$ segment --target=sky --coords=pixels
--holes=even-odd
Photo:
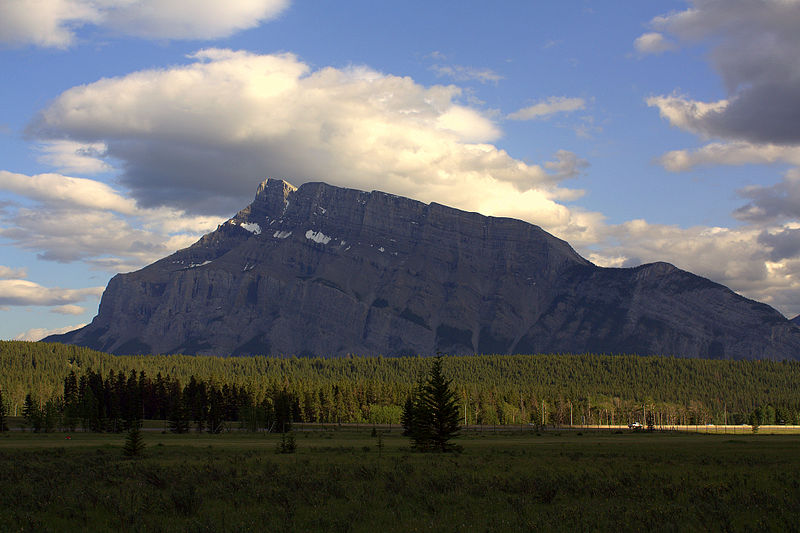
[[[451,1],[133,0],[0,0],[0,338],[33,340],[87,324],[96,313],[102,292],[112,275],[135,270],[190,244],[247,205],[264,178],[282,178],[297,186],[310,181],[397,194],[477,212],[526,220],[565,240],[596,265],[621,268],[662,260],[726,285],[738,293],[769,304],[790,318],[800,313],[800,29],[800,0],[751,0],[500,2]]]

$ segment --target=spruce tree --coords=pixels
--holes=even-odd
[[[404,434],[412,439],[412,448],[421,451],[438,451],[443,452],[456,451],[461,448],[449,441],[457,436],[460,429],[458,407],[455,392],[450,388],[451,380],[446,379],[442,373],[442,358],[440,354],[434,359],[427,379],[406,402],[402,414]]]

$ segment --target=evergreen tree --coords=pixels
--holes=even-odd
[[[168,419],[169,425],[169,430],[173,433],[181,434],[189,432],[189,420],[187,411],[181,399],[179,397],[172,407],[171,407]]]
[[[283,433],[291,431],[292,427],[292,411],[293,399],[290,393],[285,388],[276,394],[273,407],[274,426],[276,431]]]
[[[25,400],[22,413],[27,425],[31,426],[34,432],[38,432],[42,429],[43,421],[43,416],[42,411],[33,399],[30,393],[25,396]]]
[[[123,451],[124,455],[128,457],[133,457],[141,455],[145,447],[145,446],[141,432],[141,420],[137,420],[132,422],[131,426],[127,435]]]
[[[79,403],[79,394],[78,381],[74,371],[70,371],[69,375],[64,380],[63,409],[63,421],[66,428],[71,431],[75,431],[78,421],[80,408]]]
[[[421,451],[433,450],[443,452],[456,451],[460,448],[449,441],[458,435],[459,427],[459,415],[455,392],[451,388],[452,381],[445,378],[442,372],[442,358],[440,354],[434,359],[427,379],[424,385],[418,388],[415,395],[407,400],[403,412],[403,418],[404,434],[412,438],[412,447]]]

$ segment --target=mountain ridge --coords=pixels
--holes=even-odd
[[[627,269],[599,268],[579,255],[569,244],[534,225],[511,218],[488,217],[435,203],[429,204],[379,191],[365,192],[312,181],[296,188],[284,180],[269,179],[260,184],[253,202],[191,246],[132,273],[114,276],[103,295],[98,316],[85,328],[45,340],[79,344],[114,353],[282,354],[305,355],[395,355],[447,353],[496,353],[589,352],[653,354],[695,357],[795,359],[800,353],[800,331],[771,307],[745,298],[718,284],[661,261]]]

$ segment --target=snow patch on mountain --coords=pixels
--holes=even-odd
[[[320,231],[315,233],[313,230],[309,230],[305,233],[305,237],[308,239],[318,243],[327,244],[331,241],[331,237],[327,236]]]
[[[259,224],[252,222],[247,222],[243,223],[240,223],[240,226],[244,229],[256,235],[262,234],[261,233],[261,228]]]

